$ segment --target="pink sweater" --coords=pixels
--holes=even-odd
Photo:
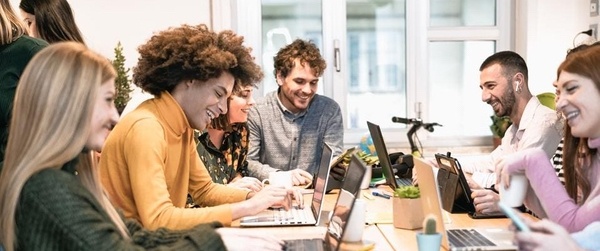
[[[570,198],[565,189],[557,177],[554,169],[543,150],[538,148],[536,148],[516,153],[506,159],[507,169],[511,174],[516,173],[525,173],[530,182],[530,189],[525,200],[525,205],[535,213],[541,216],[546,216],[551,220],[563,226],[570,232],[575,232],[580,231],[590,224],[595,221],[600,221],[600,187],[599,183],[600,173],[600,155],[592,156],[592,163],[588,170],[587,176],[590,183],[591,192],[587,199],[581,204],[576,204],[574,200]],[[600,147],[600,138],[588,140],[588,145],[591,149]]]

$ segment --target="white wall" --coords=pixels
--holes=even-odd
[[[529,85],[533,94],[545,92],[554,92],[552,84],[556,77],[556,70],[565,57],[567,49],[573,48],[573,39],[576,34],[589,28],[589,24],[593,21],[589,16],[589,0],[516,0],[516,36],[515,50],[525,58],[529,68]]]
[[[154,32],[185,23],[193,24],[204,23],[218,30],[231,28],[231,22],[235,22],[230,3],[236,0],[173,0],[169,1],[155,0],[127,0],[123,1],[115,0],[69,0],[74,13],[76,21],[90,47],[108,57],[113,58],[113,49],[119,40],[123,44],[127,67],[134,66],[138,58],[137,47],[149,39]],[[534,94],[548,91],[554,92],[551,85],[556,76],[556,69],[564,58],[567,49],[572,48],[573,38],[577,33],[588,29],[590,24],[600,22],[600,16],[590,18],[589,11],[589,0],[514,0],[516,8],[515,25],[515,50],[525,58],[530,70],[530,87]],[[16,11],[20,0],[10,0]],[[211,13],[218,17],[211,19]]]
[[[88,46],[109,58],[114,58],[114,48],[119,40],[123,44],[126,61],[126,67],[131,67],[135,65],[138,58],[137,47],[149,39],[154,32],[183,24],[195,24],[204,23],[210,26],[210,0],[127,0],[123,1],[115,0],[69,0],[70,4],[75,16],[76,22],[80,29]],[[10,0],[15,11],[19,12],[18,5],[21,0]]]

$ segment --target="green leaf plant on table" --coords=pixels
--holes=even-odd
[[[393,206],[393,223],[395,228],[407,229],[412,230],[421,228],[424,217],[422,203],[420,196],[420,191],[418,187],[414,186],[403,186],[398,188],[394,191]]]

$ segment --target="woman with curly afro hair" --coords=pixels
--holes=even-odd
[[[301,193],[291,189],[269,187],[255,192],[213,183],[210,175],[198,155],[194,138],[194,129],[202,131],[212,120],[227,112],[227,101],[234,88],[234,82],[248,86],[260,81],[263,76],[261,69],[254,61],[248,48],[243,45],[243,38],[230,31],[212,32],[204,25],[193,26],[184,25],[157,33],[145,44],[139,47],[140,58],[133,72],[134,84],[155,97],[140,104],[135,110],[124,116],[111,132],[102,151],[100,166],[101,179],[113,203],[122,209],[126,217],[137,219],[144,226],[151,229],[162,227],[173,229],[186,229],[201,223],[217,221],[229,226],[232,221],[248,215],[253,215],[272,206],[289,207],[293,198],[298,198],[298,204],[303,205]],[[200,208],[185,208],[187,193]]]

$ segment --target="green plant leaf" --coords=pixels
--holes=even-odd
[[[410,185],[412,186],[406,186],[398,187],[394,192],[394,196],[400,198],[404,198],[413,199],[420,198],[420,191],[418,187],[414,186]]]

